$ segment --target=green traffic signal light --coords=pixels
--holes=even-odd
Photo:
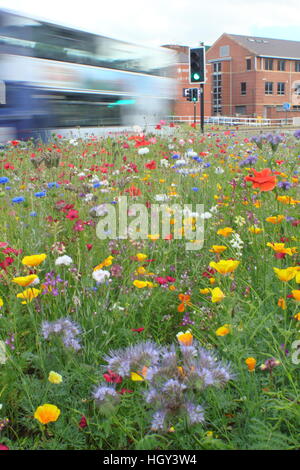
[[[193,79],[195,80],[199,80],[200,79],[200,75],[198,73],[194,73],[193,75]]]

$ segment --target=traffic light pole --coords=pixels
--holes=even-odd
[[[194,102],[194,127],[196,127],[196,102]]]
[[[200,91],[199,89],[200,95],[200,110],[201,122],[200,120],[201,126],[201,132],[204,133],[204,84],[200,84]]]

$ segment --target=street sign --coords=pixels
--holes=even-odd
[[[283,104],[283,110],[288,111],[290,110],[291,106],[291,104],[287,102]]]

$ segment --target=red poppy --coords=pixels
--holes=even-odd
[[[141,190],[133,185],[131,187],[125,190],[125,192],[129,193],[130,196],[140,196],[141,194]]]
[[[109,383],[118,383],[116,384],[122,383],[122,377],[118,374],[112,371],[113,370],[108,370],[108,372],[104,374],[103,375],[104,379]]]
[[[4,165],[4,169],[10,169],[14,170],[15,169],[14,165],[13,165],[9,163],[5,163]]]
[[[254,169],[250,170],[254,173],[255,176],[247,176],[243,179],[246,181],[251,181],[253,184],[253,188],[256,189],[260,189],[260,191],[268,191],[273,190],[276,185],[276,178],[272,173],[272,171],[268,168],[266,168],[259,172]]]
[[[91,244],[86,244],[86,248],[88,249],[89,252],[93,247],[93,245]]]
[[[145,166],[146,168],[151,170],[156,169],[156,162],[153,160],[145,164]]]
[[[133,393],[133,390],[128,389],[124,388],[123,388],[117,393],[124,395],[122,394],[129,393]]]
[[[132,328],[131,331],[140,333],[140,332],[144,331],[144,328],[142,327],[140,328]]]

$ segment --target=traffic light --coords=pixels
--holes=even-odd
[[[193,102],[197,102],[198,100],[198,88],[193,88],[191,89],[192,91],[192,100]]]
[[[190,49],[190,68],[189,66],[190,72],[190,83],[204,83],[205,81],[205,49],[203,45],[202,47]]]
[[[187,89],[186,92],[187,101],[192,101],[192,89]]]

